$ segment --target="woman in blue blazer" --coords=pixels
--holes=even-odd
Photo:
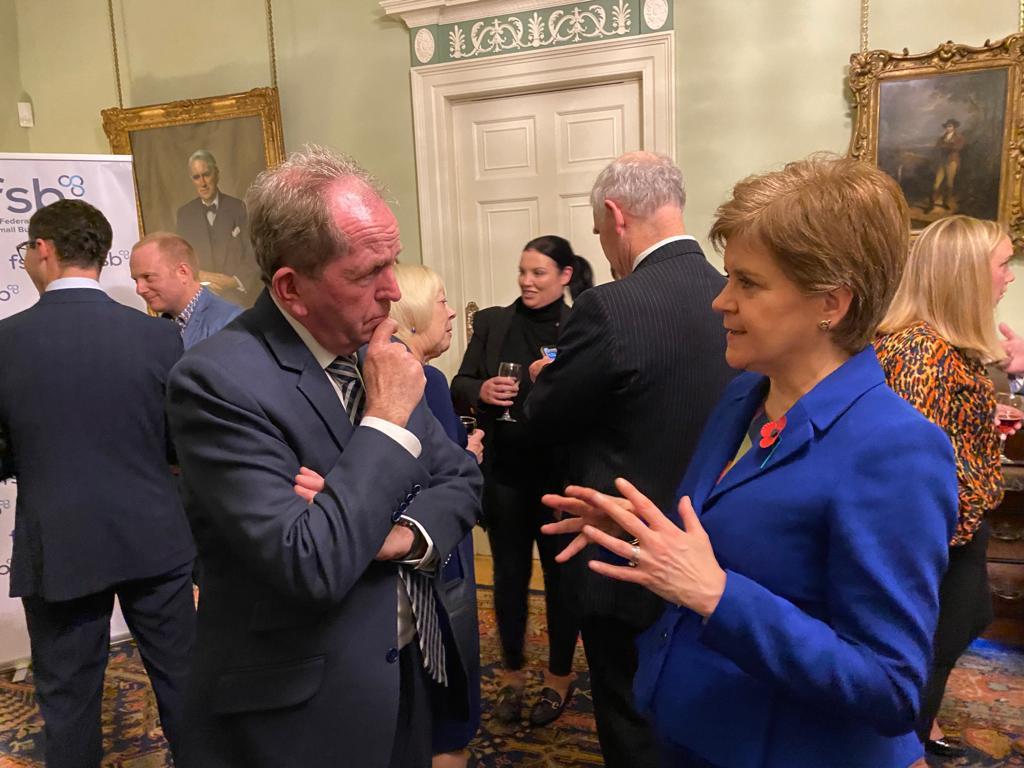
[[[678,515],[664,514],[626,480],[616,481],[624,499],[573,486],[544,502],[574,516],[548,526],[545,532],[580,534],[560,556],[563,561],[594,541],[612,554],[589,565],[603,575],[644,585],[668,601],[664,615],[639,640],[640,663],[633,690],[639,708],[652,718],[668,765],[730,768],[906,768],[923,754],[914,730],[937,617],[939,586],[957,516],[956,472],[950,443],[943,433],[887,388],[870,342],[901,277],[909,232],[908,208],[896,184],[877,169],[857,161],[817,156],[741,182],[718,212],[710,238],[724,249],[728,283],[714,303],[728,332],[727,361],[749,372],[736,377],[711,416],[679,489]]]

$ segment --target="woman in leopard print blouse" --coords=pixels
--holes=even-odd
[[[1003,492],[993,386],[985,372],[985,365],[1004,357],[995,330],[994,308],[1014,278],[1008,266],[1014,250],[1006,231],[996,223],[957,215],[936,221],[922,232],[911,251],[901,284],[880,330],[884,334],[875,345],[890,387],[948,433],[956,455],[960,520],[950,546],[949,568],[940,587],[940,613],[935,636],[933,665],[923,696],[917,731],[929,753],[951,756],[963,753],[963,748],[946,740],[935,719],[949,674],[959,656],[991,621],[991,601],[987,583],[986,552],[989,530],[984,515],[1001,503]]]

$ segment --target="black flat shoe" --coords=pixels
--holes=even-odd
[[[510,685],[506,685],[499,690],[492,713],[494,718],[501,722],[508,723],[515,723],[521,720],[523,701],[523,689]]]
[[[965,747],[943,738],[935,740],[928,739],[924,744],[924,748],[927,753],[938,756],[949,757],[960,757],[966,755],[967,751]]]
[[[563,700],[557,691],[549,687],[545,687],[541,692],[540,698],[530,711],[529,721],[532,726],[544,726],[556,720],[562,713],[573,696],[575,688],[575,684],[570,684]]]

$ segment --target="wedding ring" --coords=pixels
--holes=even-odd
[[[631,558],[628,562],[629,567],[637,567],[640,553],[640,549],[639,544],[632,544],[631,549]]]

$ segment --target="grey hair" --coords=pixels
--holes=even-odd
[[[196,161],[203,161],[212,170],[218,171],[219,169],[214,155],[208,149],[199,149],[192,153],[189,158],[187,165],[190,171],[192,163]]]
[[[667,155],[657,153],[641,151],[626,154],[616,159],[599,174],[591,192],[591,205],[598,219],[603,219],[606,200],[611,199],[632,216],[647,217],[665,205],[673,205],[682,210],[685,206],[686,196],[683,176],[681,171]]]
[[[320,145],[308,144],[292,154],[281,164],[260,173],[247,192],[245,201],[250,223],[250,233],[256,260],[260,267],[262,281],[268,285],[278,268],[288,266],[307,276],[317,277],[326,265],[347,253],[349,244],[345,233],[336,226],[327,199],[328,190],[339,181],[354,180],[366,186],[372,194],[383,200],[385,196],[382,187],[371,175],[351,158]]]

